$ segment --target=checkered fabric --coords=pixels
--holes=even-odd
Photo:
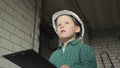
[[[78,40],[80,39],[75,39],[77,40],[74,40],[68,43],[66,47],[64,53],[62,49],[62,45],[60,42],[59,47],[55,52],[54,51],[50,57],[49,61],[58,68],[60,68],[60,66],[65,65],[63,64],[70,66],[70,68],[97,68],[96,60],[93,48],[85,44],[83,44]]]

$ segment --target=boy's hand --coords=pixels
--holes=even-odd
[[[71,68],[67,65],[63,65],[59,68]]]

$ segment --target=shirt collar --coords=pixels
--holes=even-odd
[[[74,39],[76,40],[73,40],[67,43],[67,45],[70,44],[74,46],[78,44],[79,42],[80,44],[80,40],[78,39]],[[62,48],[62,45],[64,45],[60,42],[58,47],[61,48]]]

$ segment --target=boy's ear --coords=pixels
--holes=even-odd
[[[76,30],[74,31],[77,33],[81,31],[79,30],[81,30],[79,26],[76,26]]]
[[[57,28],[56,30],[55,30],[58,35],[58,33]]]

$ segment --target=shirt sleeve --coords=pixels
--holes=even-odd
[[[53,52],[50,57],[49,60],[50,63],[54,64],[55,60],[54,62],[55,56],[55,52]]]
[[[89,46],[85,46],[81,49],[80,56],[80,60],[81,68],[97,68],[96,59],[93,48]]]

